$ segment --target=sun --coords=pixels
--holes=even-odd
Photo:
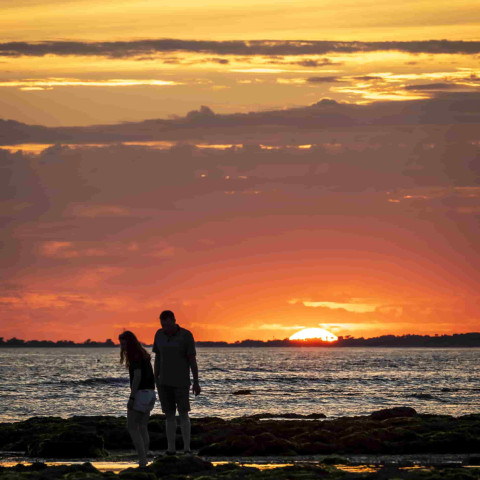
[[[320,328],[307,328],[297,332],[288,338],[291,340],[302,340],[315,339],[319,339],[323,341],[332,342],[338,340],[338,337],[334,335],[330,332],[324,329]]]

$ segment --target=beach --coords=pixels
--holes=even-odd
[[[273,415],[243,417],[227,420],[216,417],[197,418],[192,420],[192,439],[193,455],[161,456],[166,444],[162,415],[153,415],[149,424],[151,438],[152,462],[144,469],[135,469],[134,454],[123,417],[73,417],[66,419],[55,417],[32,418],[25,421],[0,424],[0,446],[2,461],[0,478],[88,478],[104,478],[116,474],[124,478],[201,478],[303,478],[407,478],[477,478],[480,473],[480,415],[453,416],[419,414],[408,406],[376,411],[367,416],[349,417],[330,419],[287,415],[278,418]]]

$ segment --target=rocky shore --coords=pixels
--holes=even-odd
[[[257,415],[226,420],[215,417],[192,419],[192,447],[200,456],[258,456],[275,455],[279,456],[349,454],[455,454],[480,454],[480,414],[457,417],[442,415],[417,414],[411,407],[399,407],[374,412],[367,416],[327,419],[321,414],[305,416],[291,414],[283,415],[281,419],[271,415]],[[27,458],[104,458],[116,450],[127,450],[132,448],[131,440],[125,426],[125,417],[93,416],[76,416],[66,419],[55,417],[36,417],[20,422],[0,424],[0,449],[4,452],[22,452]],[[151,450],[163,450],[166,446],[163,416],[153,415],[150,421]]]
[[[296,464],[274,468],[266,468],[228,463],[217,465],[196,456],[163,456],[144,468],[127,468],[117,474],[111,471],[100,471],[90,463],[71,465],[48,466],[43,463],[34,463],[28,466],[18,465],[11,467],[0,467],[0,480],[48,480],[52,479],[65,480],[164,480],[306,480],[322,479],[327,480],[478,480],[480,476],[480,468],[429,466],[421,466],[401,467],[393,465],[350,467],[331,457],[330,461],[319,462],[312,464]]]

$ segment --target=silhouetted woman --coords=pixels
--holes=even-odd
[[[120,363],[124,363],[129,370],[131,392],[127,405],[127,427],[137,453],[139,458],[139,466],[143,467],[147,465],[147,455],[149,447],[149,436],[147,427],[150,414],[155,402],[155,389],[153,370],[150,360],[151,356],[143,347],[132,332],[126,331],[119,335],[120,344],[121,348],[120,353]]]

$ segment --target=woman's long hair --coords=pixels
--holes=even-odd
[[[120,362],[121,364],[125,363],[126,367],[128,368],[131,362],[139,361],[143,358],[150,360],[151,356],[140,343],[134,334],[130,331],[125,331],[119,335],[119,340],[124,340],[126,344],[125,348],[121,348],[120,353]]]

